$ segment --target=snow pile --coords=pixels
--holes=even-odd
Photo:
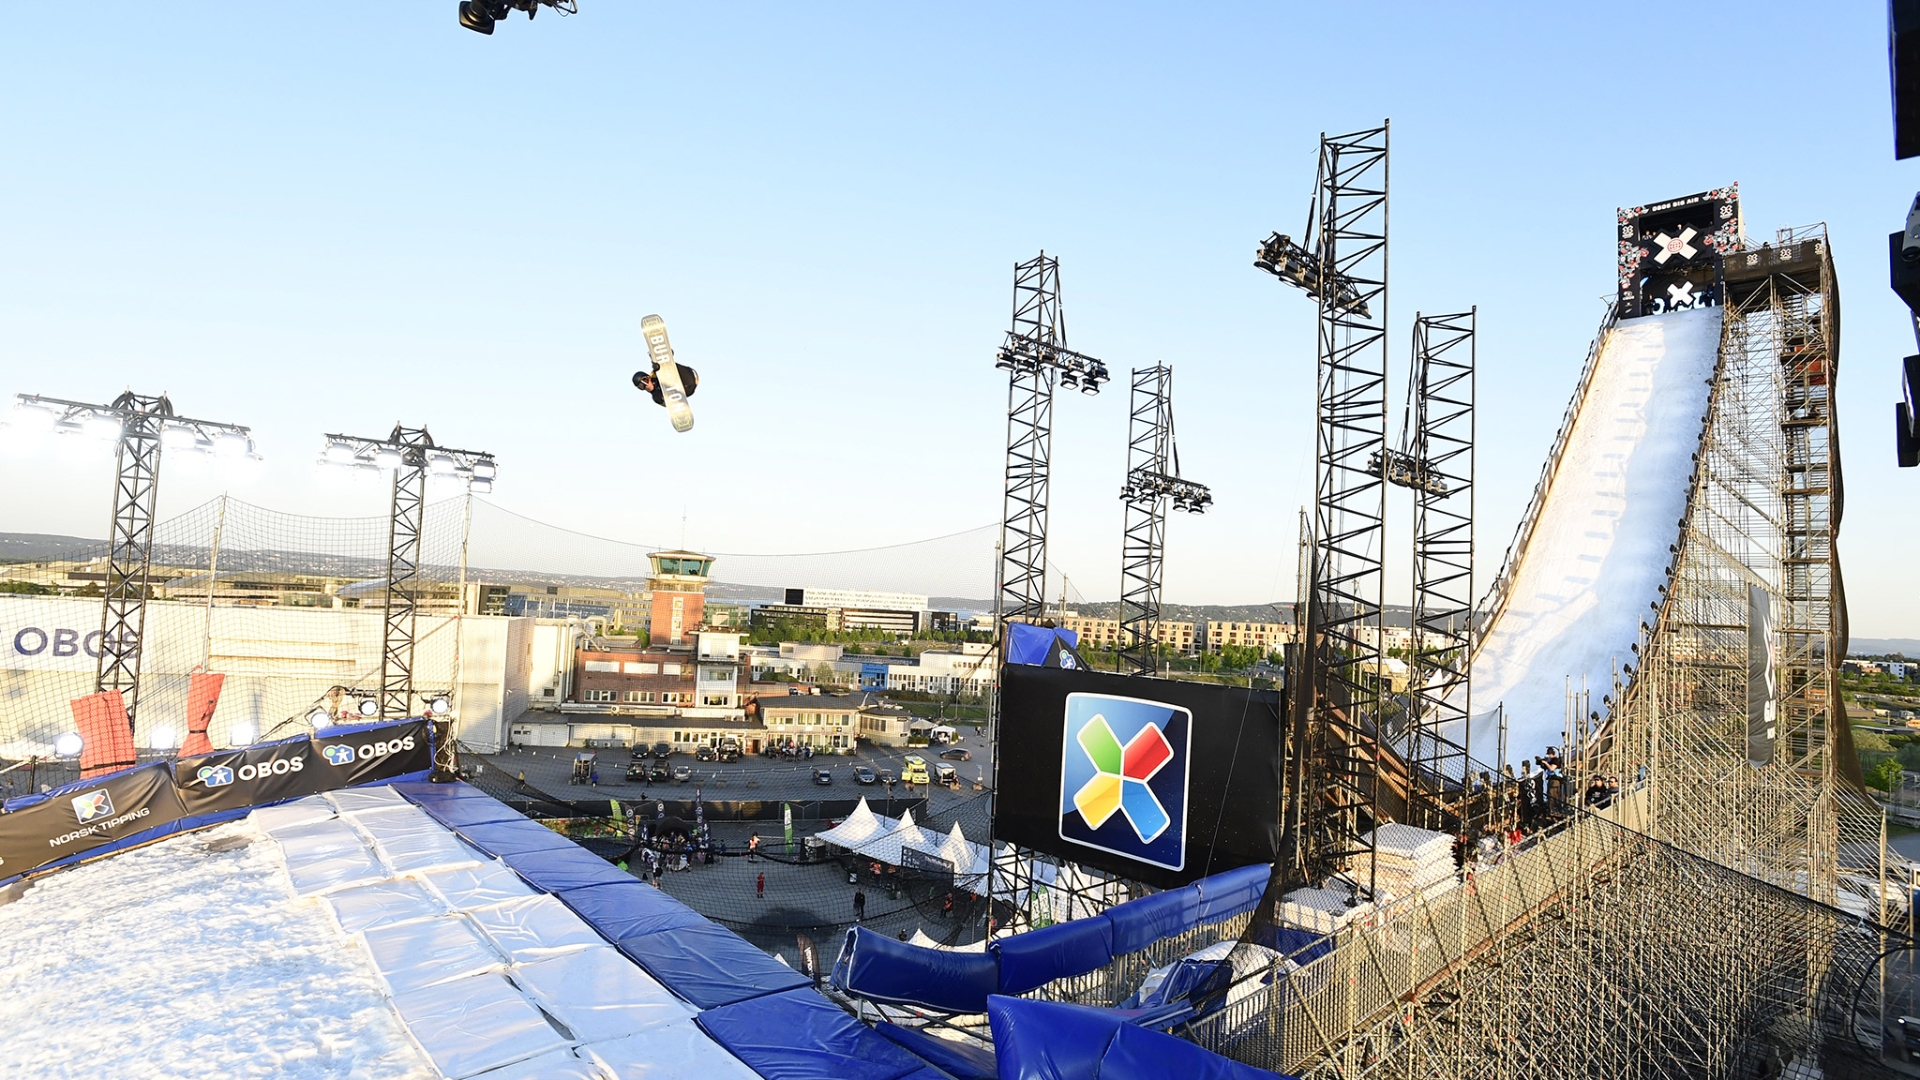
[[[20,1076],[202,1076],[429,1080],[437,1073],[408,1038],[365,958],[342,947],[323,907],[299,901],[290,889],[275,845],[251,824],[235,822],[52,874],[11,890],[19,898],[0,906],[0,1030],[7,1032],[7,1072]]]
[[[1611,690],[1615,664],[1630,661],[1642,620],[1650,620],[1677,540],[1717,359],[1722,312],[1713,307],[1624,321],[1610,331],[1594,367],[1590,384],[1498,619],[1488,630],[1472,661],[1472,755],[1492,761],[1498,739],[1495,709],[1504,703],[1509,759],[1528,758],[1564,741],[1567,687],[1589,689],[1594,710]],[[1441,733],[1457,742],[1462,736],[1455,726]]]

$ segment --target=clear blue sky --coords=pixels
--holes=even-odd
[[[1524,18],[1429,5],[966,5],[661,5],[585,0],[577,18],[512,19],[489,40],[456,27],[453,0],[399,4],[13,5],[0,34],[0,390],[103,400],[124,388],[169,392],[184,413],[253,425],[267,463],[236,495],[279,509],[366,516],[385,510],[379,492],[322,487],[312,463],[325,430],[383,433],[398,419],[502,458],[496,502],[592,534],[677,540],[732,552],[836,549],[943,534],[998,519],[1006,386],[990,361],[1008,318],[1011,264],[1043,248],[1060,256],[1071,344],[1115,368],[1173,363],[1183,465],[1217,492],[1217,510],[1170,526],[1169,600],[1248,603],[1292,596],[1294,509],[1310,495],[1311,336],[1308,305],[1249,265],[1258,238],[1303,223],[1317,135],[1393,119],[1395,419],[1412,314],[1481,306],[1481,568],[1492,573],[1532,485],[1612,283],[1614,208],[1740,181],[1749,233],[1827,220],[1846,296],[1841,401],[1849,497],[1843,540],[1856,634],[1920,636],[1919,475],[1893,469],[1889,419],[1899,358],[1915,346],[1885,281],[1884,242],[1920,185],[1920,163],[1892,161],[1883,5],[1744,4],[1735,18],[1663,4],[1529,5]],[[1116,596],[1126,401],[1114,391],[1057,408],[1053,556],[1087,597]],[[0,461],[0,530],[105,534],[110,465],[48,454]],[[644,313],[665,315],[682,358],[703,372],[696,431],[680,437],[628,385]],[[162,482],[163,517],[220,491],[219,479],[178,471]]]

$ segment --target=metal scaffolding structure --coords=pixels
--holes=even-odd
[[[1647,773],[1654,783],[1650,827],[1655,835],[1754,877],[1825,903],[1852,903],[1885,920],[1886,849],[1882,814],[1860,793],[1857,758],[1839,698],[1837,668],[1846,648],[1845,606],[1835,544],[1840,514],[1833,389],[1837,370],[1837,288],[1824,227],[1784,231],[1770,244],[1728,254],[1725,260],[1726,293],[1720,362],[1668,594],[1641,649],[1645,661],[1630,686],[1608,768]]]
[[[1240,1060],[1304,1077],[1596,1078],[1893,1076],[1879,1058],[1891,1018],[1915,1012],[1912,965],[1885,976],[1882,955],[1914,948],[1893,926],[1906,916],[1890,890],[1884,818],[1847,774],[1854,761],[1834,668],[1845,647],[1844,603],[1834,551],[1840,481],[1833,438],[1838,299],[1824,230],[1784,232],[1774,243],[1725,255],[1722,344],[1666,589],[1612,686],[1569,692],[1578,702],[1568,804],[1547,831],[1470,854],[1459,877],[1386,904],[1335,933],[1325,956],[1263,972],[1274,988],[1250,991],[1185,1032],[1194,1041]],[[1620,795],[1590,803],[1576,796],[1601,775],[1619,780]],[[1432,441],[1407,462],[1437,458]],[[1422,535],[1444,527],[1430,512]]]
[[[1169,508],[1196,513],[1204,512],[1213,500],[1206,486],[1180,478],[1172,408],[1172,368],[1161,363],[1151,367],[1133,370],[1128,470],[1121,497],[1125,504],[1123,532],[1121,622],[1119,654],[1123,670],[1136,675],[1154,675],[1159,670],[1156,630],[1160,617],[1166,519]]]
[[[1561,827],[1504,850],[1465,880],[1417,893],[1370,919],[1354,921],[1331,937],[1332,949],[1297,966],[1276,962],[1227,993],[1228,1005],[1181,1032],[1194,1042],[1238,1060],[1299,1077],[1348,1079],[1431,1077],[1519,1080],[1544,1076],[1602,1079],[1822,1075],[1889,1076],[1876,1062],[1880,1003],[1868,981],[1878,957],[1898,936],[1855,915],[1762,882],[1644,834],[1644,791],[1601,813],[1579,813]]]
[[[1378,128],[1321,139],[1312,224],[1304,244],[1277,233],[1262,243],[1255,265],[1309,294],[1317,303],[1316,491],[1311,596],[1296,662],[1305,679],[1293,678],[1286,754],[1288,768],[1282,864],[1299,883],[1322,880],[1360,856],[1372,857],[1371,831],[1379,819],[1376,790],[1379,767],[1380,693],[1385,483],[1379,474],[1386,452],[1388,205],[1388,126]]]
[[[1056,383],[1096,395],[1109,376],[1105,363],[1067,348],[1057,257],[1048,258],[1043,251],[1033,259],[1016,264],[1011,327],[996,357],[996,367],[1009,372],[1008,431],[1001,549],[1000,621],[1041,622],[1046,607],[1045,578],[1053,399]]]
[[[1053,397],[1056,384],[1095,394],[1110,376],[1104,362],[1067,348],[1057,257],[1041,254],[1015,265],[1012,318],[1007,337],[997,353],[995,366],[1009,373],[1008,442],[996,598],[996,636],[1003,660],[1008,622],[1045,622],[1045,583]],[[1029,927],[1036,852],[1022,848],[995,849],[990,816],[988,846],[996,865],[989,882],[989,926],[995,934]],[[997,689],[988,723],[996,800],[1000,781],[999,737],[1001,710]]]
[[[475,492],[489,489],[497,467],[490,453],[437,446],[426,428],[410,429],[397,424],[388,438],[375,439],[329,433],[322,463],[353,468],[393,472],[384,610],[383,656],[378,697],[380,719],[390,719],[416,715],[413,674],[418,608],[417,590],[426,487],[429,473],[463,481]]]
[[[1439,736],[1439,729],[1467,731],[1470,708],[1468,672],[1473,630],[1473,570],[1476,308],[1463,313],[1433,316],[1416,315],[1413,335],[1412,438],[1401,470],[1389,470],[1387,479],[1414,490],[1412,642],[1408,763],[1412,791],[1424,796],[1408,801],[1421,826],[1455,833],[1460,828],[1459,797],[1471,789],[1471,747]]]
[[[95,690],[120,692],[130,729],[136,726],[146,602],[152,591],[150,572],[160,462],[163,446],[194,452],[221,452],[253,457],[253,445],[248,427],[177,416],[167,395],[141,395],[127,391],[105,406],[32,395],[17,395],[17,412],[37,414],[41,426],[63,434],[104,436],[117,439],[116,474]]]

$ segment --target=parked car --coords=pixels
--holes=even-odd
[[[935,782],[953,789],[959,789],[959,780],[957,770],[953,765],[943,762],[939,762],[934,765],[934,776]]]
[[[656,759],[664,761],[672,755],[673,751],[671,744],[664,741],[654,743],[653,754]]]
[[[693,772],[692,767],[685,765],[679,765],[672,768],[672,778],[677,783],[684,783],[688,781],[692,778]]]
[[[855,768],[856,782],[863,785],[871,785],[877,783],[877,775],[874,769],[865,765],[860,765]]]
[[[893,771],[889,769],[880,769],[878,779],[880,783],[890,785],[896,782],[896,777]]]
[[[664,782],[670,779],[670,773],[666,766],[655,762],[648,770],[648,782]]]
[[[715,750],[709,746],[703,745],[697,748],[695,756],[697,761],[704,762],[710,762],[715,761],[717,756]]]
[[[720,745],[718,751],[718,760],[723,763],[732,763],[740,761],[743,755],[740,745],[734,740],[725,740]]]
[[[635,760],[629,763],[625,771],[626,780],[633,781],[637,780],[642,781],[647,779],[650,765],[644,760]]]
[[[965,749],[955,748],[941,751],[939,757],[943,759],[961,761],[967,761],[971,759],[971,752]]]
[[[643,761],[649,757],[650,751],[649,747],[643,743],[635,743],[630,748],[630,760]]]
[[[831,785],[833,781],[831,770],[826,768],[819,768],[814,770],[814,780],[817,785]]]

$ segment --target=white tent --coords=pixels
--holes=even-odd
[[[852,850],[858,850],[878,837],[890,833],[897,823],[874,814],[863,796],[853,811],[839,824],[830,829],[815,834],[817,838],[834,845]]]

